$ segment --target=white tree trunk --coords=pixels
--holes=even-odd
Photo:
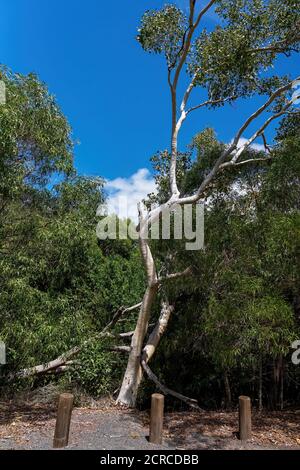
[[[155,299],[157,293],[158,285],[147,286],[147,288],[143,300],[138,319],[135,331],[132,338],[131,347],[131,352],[130,352],[127,366],[120,391],[117,399],[117,403],[131,407],[135,407],[138,389],[142,379],[141,354],[151,312],[151,308]]]

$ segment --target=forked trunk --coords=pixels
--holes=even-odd
[[[141,354],[151,312],[151,308],[156,296],[158,287],[157,285],[148,286],[145,292],[136,327],[131,344],[131,349],[126,370],[120,391],[117,399],[117,403],[131,407],[135,407],[137,397],[138,389],[142,379]]]

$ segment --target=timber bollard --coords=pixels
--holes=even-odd
[[[245,441],[243,440],[247,440],[251,438],[251,401],[249,397],[245,396],[240,396],[239,399],[239,439]]]
[[[149,442],[156,444],[162,444],[163,421],[164,407],[164,396],[156,393],[151,395],[151,406],[150,427]]]
[[[53,448],[60,448],[64,447],[68,445],[69,433],[71,417],[73,405],[74,398],[73,394],[65,393],[59,396],[59,400],[58,407],[55,431],[53,442]]]

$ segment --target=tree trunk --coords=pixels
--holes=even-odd
[[[277,409],[283,407],[283,358],[280,354],[278,358],[274,359],[273,364],[273,392],[274,408]]]
[[[282,411],[284,407],[284,361],[282,355],[281,356],[281,372],[280,389],[280,410]]]
[[[225,396],[225,406],[228,410],[229,409],[232,407],[232,398],[230,384],[229,380],[228,373],[227,371],[224,371],[223,378],[224,382]]]
[[[263,370],[262,365],[262,359],[260,359],[259,366],[259,384],[258,396],[259,408],[259,412],[262,412],[263,408],[263,378],[262,374]]]
[[[138,389],[142,379],[141,354],[151,312],[151,308],[157,293],[158,287],[157,285],[153,285],[147,287],[143,300],[138,319],[135,331],[132,338],[131,347],[131,352],[130,352],[127,366],[120,391],[117,399],[117,403],[131,407],[135,407]]]

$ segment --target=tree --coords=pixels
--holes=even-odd
[[[167,63],[167,76],[171,97],[171,137],[169,171],[169,191],[165,200],[157,207],[146,212],[140,206],[138,231],[140,249],[147,277],[147,284],[132,340],[127,367],[117,401],[123,405],[134,406],[142,376],[143,367],[149,374],[148,362],[153,355],[166,328],[173,308],[166,298],[162,298],[162,312],[148,342],[144,345],[151,309],[159,290],[163,291],[164,284],[191,273],[189,266],[181,272],[169,273],[174,261],[168,263],[168,270],[164,276],[159,275],[147,234],[164,211],[172,212],[178,205],[195,204],[201,199],[205,199],[211,186],[225,172],[260,162],[265,164],[274,155],[266,140],[265,132],[274,120],[295,112],[292,107],[297,97],[291,95],[294,79],[271,74],[272,67],[279,54],[291,55],[300,51],[299,21],[300,5],[298,0],[289,0],[283,4],[278,0],[217,0],[211,0],[203,7],[198,0],[189,0],[188,17],[174,5],[168,5],[157,11],[147,11],[142,19],[138,40],[145,51],[164,55]],[[264,103],[249,116],[237,131],[233,131],[234,138],[229,145],[222,144],[222,150],[218,157],[202,170],[202,180],[194,192],[181,193],[178,183],[178,137],[183,124],[189,115],[199,109],[214,108],[235,102],[241,98],[249,100],[257,95],[266,97]],[[199,35],[198,30],[207,12],[214,7],[220,22],[211,33],[203,28]],[[198,87],[207,92],[207,99],[201,103],[188,107],[192,92]],[[265,152],[259,155],[247,154],[247,150],[260,137],[265,146]],[[189,79],[189,83],[179,103],[179,83],[185,70]],[[255,126],[251,137],[242,142],[241,137]],[[269,117],[262,117],[269,111]]]
[[[54,98],[49,92],[45,84],[41,82],[36,75],[30,74],[26,76],[14,73],[2,66],[0,70],[0,80],[5,83],[6,93],[6,105],[0,105],[0,236],[0,250],[7,251],[8,247],[6,243],[10,244],[15,237],[11,225],[12,218],[16,219],[20,216],[11,212],[22,202],[24,209],[37,205],[41,206],[42,201],[48,198],[46,192],[42,193],[38,191],[51,182],[53,175],[65,177],[74,174],[73,159],[73,144],[70,127],[65,117],[61,112]]]

